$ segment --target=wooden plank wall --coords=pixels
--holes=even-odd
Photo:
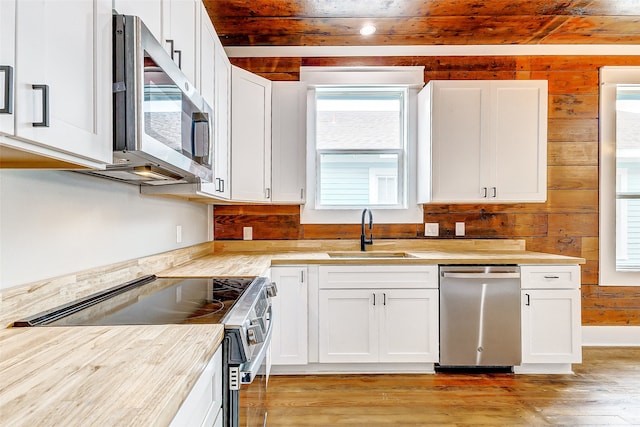
[[[485,205],[424,205],[424,222],[439,222],[442,238],[453,237],[455,221],[465,221],[467,238],[525,238],[529,250],[584,257],[588,262],[582,267],[583,325],[640,325],[640,287],[598,287],[598,165],[599,161],[598,138],[598,69],[602,66],[640,65],[640,57],[600,56],[503,56],[498,57],[390,57],[336,58],[232,58],[232,63],[273,80],[298,80],[300,66],[396,65],[425,65],[425,82],[434,79],[547,79],[549,83],[548,156],[548,199],[546,203]],[[299,206],[215,206],[215,239],[242,239],[242,226],[254,226],[254,239],[294,239],[359,238],[359,225],[300,225]],[[374,231],[375,238],[421,238],[424,225],[375,224]]]

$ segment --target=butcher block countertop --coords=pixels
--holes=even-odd
[[[470,240],[448,241],[402,240],[385,240],[374,243],[373,247],[369,246],[363,254],[359,249],[359,242],[351,241],[248,241],[216,242],[214,253],[194,260],[186,264],[159,272],[158,276],[169,277],[194,276],[263,276],[271,265],[314,264],[349,265],[379,264],[514,264],[585,264],[584,258],[528,251],[520,240]]]
[[[99,326],[12,328],[0,330],[0,426],[133,426],[168,425],[223,339],[223,325],[166,325],[138,326]]]

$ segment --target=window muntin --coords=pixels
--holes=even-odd
[[[322,87],[315,90],[316,205],[316,209],[337,209],[367,206],[381,208],[397,208],[406,206],[404,187],[406,183],[405,169],[407,120],[406,115],[406,89],[395,87],[345,87],[334,88]]]

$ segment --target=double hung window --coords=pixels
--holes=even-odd
[[[616,163],[616,271],[640,271],[640,85],[617,85],[616,90],[616,147],[615,151]]]
[[[601,85],[600,96],[600,221],[599,244],[600,273],[599,284],[604,285],[626,285],[637,286],[640,281],[640,67],[603,67],[600,72]]]
[[[400,88],[351,87],[347,88],[317,88],[315,92],[315,108],[316,193],[316,209],[324,209],[371,207],[404,207],[406,127],[405,111],[406,89]]]

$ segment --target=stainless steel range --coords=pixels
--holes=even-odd
[[[266,385],[264,376],[266,356],[269,348],[272,326],[272,310],[271,299],[276,293],[276,286],[265,277],[233,278],[226,277],[190,278],[158,278],[154,276],[147,276],[15,322],[14,327],[31,326],[59,326],[212,323],[225,324],[225,337],[223,341],[224,424],[228,426],[249,425],[264,425],[266,421],[266,411],[257,407],[240,412],[240,390],[243,384],[258,389],[258,393],[264,394]]]

